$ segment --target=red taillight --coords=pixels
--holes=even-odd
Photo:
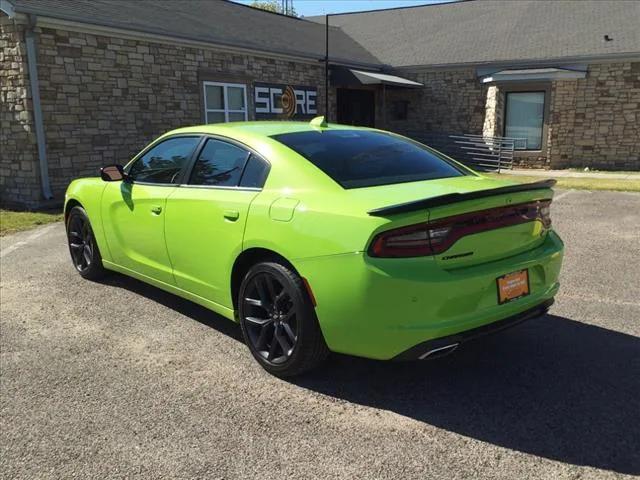
[[[550,211],[551,200],[539,201],[467,213],[420,224],[413,225],[383,232],[375,237],[369,249],[369,255],[376,257],[410,257],[434,255],[444,252],[449,248],[459,239],[465,236],[499,228],[538,220],[547,228],[551,226]]]

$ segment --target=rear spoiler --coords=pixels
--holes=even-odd
[[[408,212],[461,202],[476,199],[489,197],[499,195],[534,190],[551,188],[558,182],[554,179],[549,179],[530,183],[501,187],[492,189],[475,191],[466,193],[452,193],[425,199],[408,202],[374,209],[367,212],[370,216],[384,216]]]

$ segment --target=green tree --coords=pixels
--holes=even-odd
[[[254,0],[251,5],[252,7],[276,13],[279,13],[291,16],[297,16],[296,10],[293,5],[293,0]]]

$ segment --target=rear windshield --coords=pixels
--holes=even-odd
[[[322,130],[280,134],[272,137],[301,155],[346,189],[357,188],[460,176],[467,175],[464,171],[442,157],[432,152],[425,147],[412,141],[381,132],[362,130]]]

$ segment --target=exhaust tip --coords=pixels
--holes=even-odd
[[[430,357],[431,358],[442,356],[449,354],[456,350],[461,343],[458,342],[429,350],[418,357],[420,361]]]

